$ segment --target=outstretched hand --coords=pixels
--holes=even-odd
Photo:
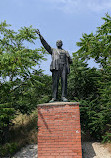
[[[40,33],[39,29],[36,29],[35,31],[39,36],[40,34]]]

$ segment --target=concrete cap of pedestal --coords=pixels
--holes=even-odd
[[[36,105],[38,106],[52,106],[65,105],[79,105],[81,103],[77,102],[53,102],[51,103],[46,103]]]

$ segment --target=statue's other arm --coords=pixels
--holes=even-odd
[[[52,48],[50,46],[45,40],[40,33],[39,29],[38,31],[37,29],[36,32],[39,36],[40,38],[40,40],[45,49],[51,54],[52,54]]]
[[[72,59],[69,54],[70,53],[66,52],[68,58],[69,64],[72,64]]]

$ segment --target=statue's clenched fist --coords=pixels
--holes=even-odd
[[[39,29],[36,29],[35,31],[39,36],[40,34],[40,33]]]

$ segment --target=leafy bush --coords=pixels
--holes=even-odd
[[[16,150],[17,152],[17,143],[6,143],[6,144],[2,146],[1,144],[0,147],[0,157],[11,156]]]

